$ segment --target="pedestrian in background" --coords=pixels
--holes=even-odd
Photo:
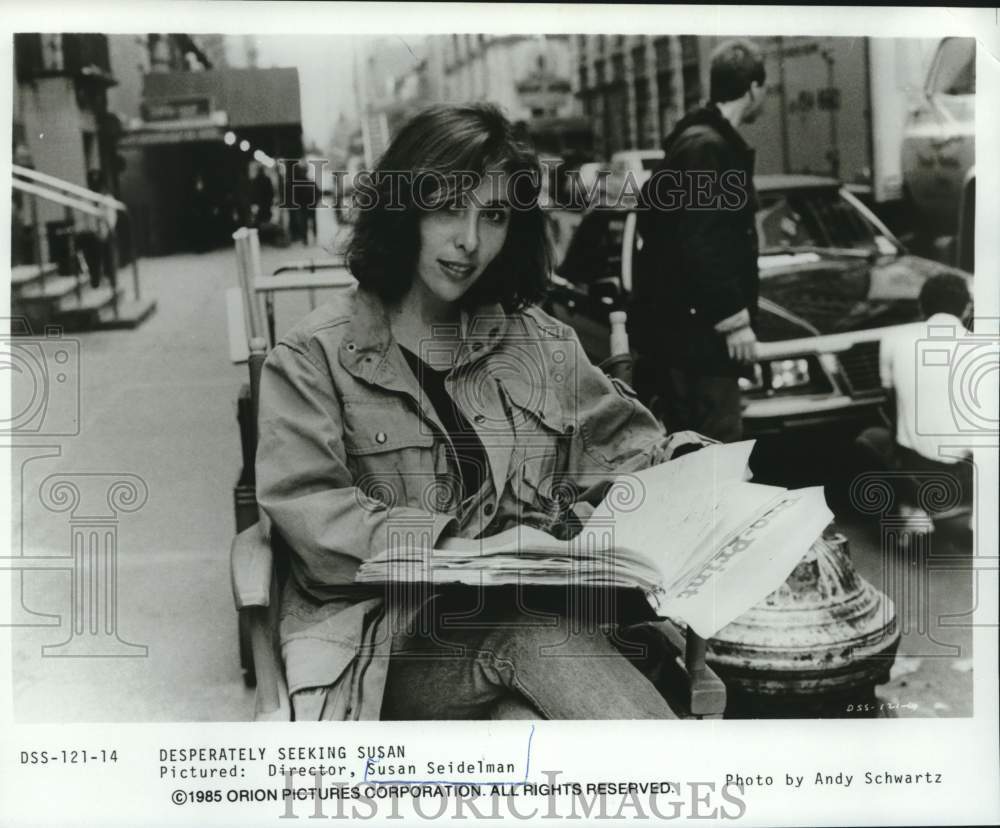
[[[305,161],[299,160],[285,170],[283,204],[289,212],[289,231],[292,242],[299,241],[308,246],[310,229],[315,230],[315,210],[320,200],[319,186],[309,177],[309,168]]]
[[[741,396],[737,378],[752,369],[758,348],[754,331],[758,294],[757,239],[755,223],[756,199],[753,183],[755,154],[737,130],[755,120],[765,101],[765,69],[760,49],[747,39],[723,42],[711,55],[709,102],[685,116],[664,141],[665,157],[641,190],[638,230],[642,241],[630,317],[630,335],[640,355],[637,383],[644,398],[659,395],[669,430],[691,429],[724,442],[742,438]]]
[[[960,492],[961,503],[972,505],[972,470],[969,450],[956,447],[954,406],[962,402],[954,399],[950,367],[956,363],[956,350],[967,335],[964,320],[970,315],[972,300],[965,278],[957,273],[942,273],[930,277],[921,288],[919,302],[924,321],[896,329],[883,338],[880,348],[880,373],[882,385],[890,395],[887,409],[893,424],[892,431],[880,425],[866,429],[857,439],[864,469],[888,473],[885,479],[893,492],[895,513],[907,530],[917,532],[934,530],[931,518],[918,497],[920,476],[937,475],[951,480]],[[932,345],[937,356],[934,364],[918,359],[921,344]],[[995,384],[992,393],[986,392],[985,399],[997,400]]]
[[[263,165],[255,163],[256,171],[251,180],[251,204],[254,215],[253,220],[254,226],[258,228],[270,223],[272,218],[272,206],[274,198],[274,186]]]

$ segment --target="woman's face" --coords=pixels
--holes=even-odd
[[[420,220],[420,242],[415,285],[438,301],[449,304],[459,301],[474,284],[501,250],[506,240],[510,219],[510,209],[504,186],[504,176],[495,173],[485,175],[478,187],[454,202],[424,213]]]

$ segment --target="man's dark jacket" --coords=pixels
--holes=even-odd
[[[665,157],[642,189],[638,219],[642,248],[638,253],[629,318],[631,341],[642,356],[707,375],[738,375],[739,367],[728,358],[724,336],[714,330],[714,325],[746,308],[755,321],[758,295],[757,240],[755,218],[757,202],[753,184],[754,152],[715,106],[711,103],[686,115],[664,141]],[[699,204],[710,205],[707,209],[692,209]],[[695,184],[700,184],[700,195],[694,191]]]

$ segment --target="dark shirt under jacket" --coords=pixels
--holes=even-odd
[[[452,459],[459,468],[462,488],[462,499],[466,500],[479,492],[487,475],[488,459],[483,444],[471,424],[458,408],[445,386],[446,370],[436,370],[403,346],[399,346],[407,362],[432,405],[447,433],[454,451]]]
[[[630,314],[630,333],[639,352],[708,375],[736,375],[740,370],[728,357],[724,337],[714,330],[714,325],[746,308],[753,323],[756,317],[758,292],[757,241],[755,218],[757,199],[753,184],[755,153],[713,103],[687,114],[664,141],[665,157],[641,190],[638,228],[642,241]]]

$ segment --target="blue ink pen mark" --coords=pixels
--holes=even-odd
[[[524,778],[516,781],[506,780],[461,780],[457,781],[437,779],[424,780],[394,779],[369,779],[369,767],[372,763],[372,759],[366,759],[362,782],[375,785],[420,784],[467,785],[502,785],[519,786],[527,784],[529,775],[532,745],[535,726],[532,724],[527,743]]]

